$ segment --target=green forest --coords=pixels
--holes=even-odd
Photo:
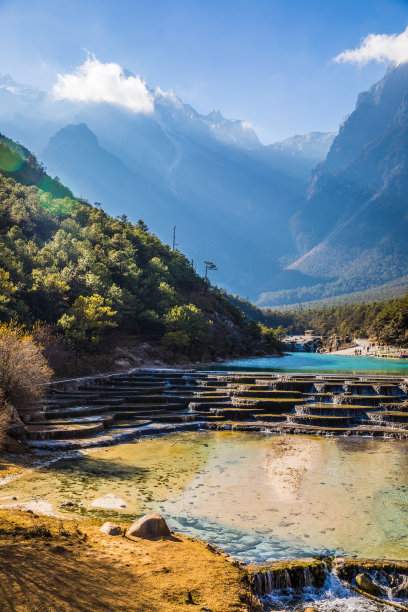
[[[27,149],[2,136],[0,145],[0,322],[23,326],[46,347],[54,369],[63,369],[55,355],[62,352],[61,362],[68,363],[67,355],[99,354],[103,343],[117,341],[123,336],[156,343],[168,359],[205,360],[260,351],[273,352],[279,350],[278,334],[261,323],[252,321],[223,293],[197,274],[184,254],[164,244],[140,221],[134,225],[126,217],[112,218],[100,208],[77,198],[57,179],[52,179]]]
[[[307,329],[311,329],[325,336],[336,335],[342,338],[351,337],[367,337],[375,339],[378,343],[402,346],[408,346],[408,294],[402,297],[386,301],[330,306],[299,307],[289,310],[267,310],[257,319],[270,326],[283,326],[290,333],[302,333]]]

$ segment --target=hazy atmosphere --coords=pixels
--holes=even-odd
[[[115,0],[0,0],[0,612],[381,612],[408,607],[408,1],[386,0]]]

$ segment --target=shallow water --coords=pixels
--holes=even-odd
[[[3,486],[0,490],[0,505],[18,505],[49,511],[51,506],[58,513],[76,513],[109,518],[132,518],[148,511],[158,510],[168,518],[172,527],[215,543],[242,560],[256,562],[321,553],[339,553],[364,557],[404,559],[408,558],[408,445],[406,441],[351,438],[326,438],[306,436],[285,436],[232,432],[189,432],[107,448],[88,450],[82,459],[61,461]]]
[[[396,373],[408,375],[408,359],[385,359],[372,357],[326,354],[303,352],[290,352],[281,357],[269,357],[245,358],[223,362],[221,366],[216,369],[259,370],[286,372],[322,372],[376,373],[382,373],[389,374]]]

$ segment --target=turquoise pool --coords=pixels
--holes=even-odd
[[[276,356],[238,359],[224,362],[216,369],[225,369],[254,370],[258,371],[262,370],[288,372],[343,372],[358,373],[371,372],[391,374],[408,374],[408,359],[392,360],[371,357],[313,353],[303,352],[290,352],[281,357]]]

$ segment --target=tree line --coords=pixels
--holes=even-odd
[[[367,303],[317,306],[309,307],[305,306],[287,310],[266,310],[262,312],[263,323],[273,326],[283,325],[289,333],[301,333],[308,329],[312,329],[319,334],[326,336],[336,335],[343,338],[350,337],[369,337],[381,344],[408,346],[408,294],[402,297],[388,300]]]

